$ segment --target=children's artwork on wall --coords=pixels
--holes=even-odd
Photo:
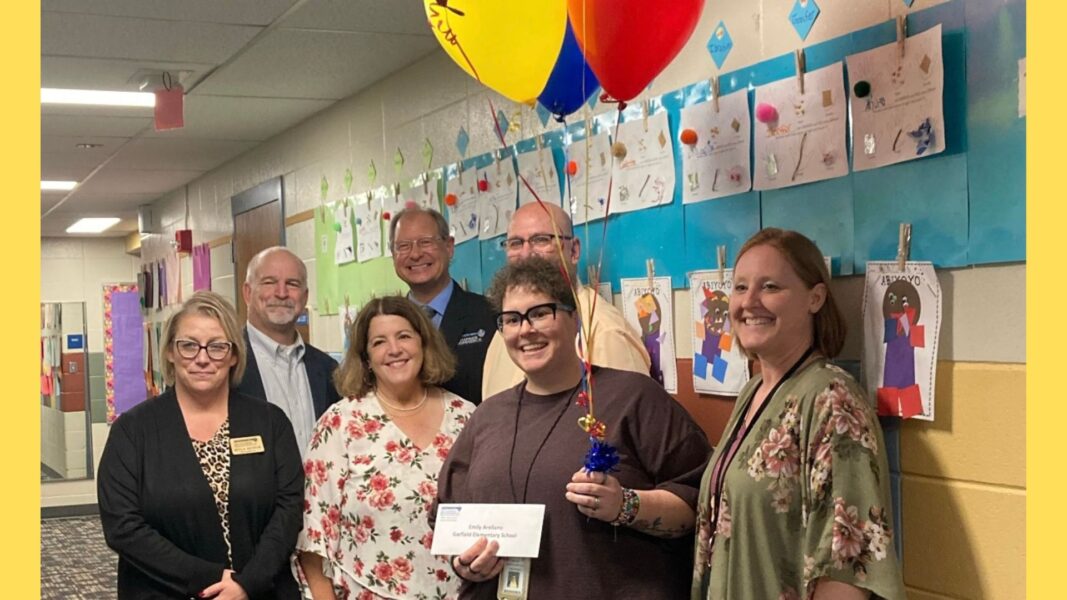
[[[719,111],[715,111],[715,104],[711,100],[682,109],[679,126],[682,163],[682,191],[683,203],[693,203],[750,191],[751,187],[750,166],[751,123],[746,91],[743,90],[718,98]]]
[[[870,398],[877,404],[878,414],[933,421],[934,417],[934,397],[937,351],[942,311],[940,286],[932,262],[907,262],[902,272],[896,262],[871,262],[867,262],[866,283],[863,304],[864,342],[862,370]]]
[[[612,214],[628,212],[649,208],[673,202],[675,175],[672,140],[666,110],[644,118],[638,118],[619,125],[617,138],[611,147],[615,160],[613,166],[614,187],[610,210]]]
[[[410,201],[423,208],[441,211],[441,205],[438,196],[438,183],[441,176],[439,170],[436,171],[424,173],[412,179],[407,189],[407,193],[403,195],[405,202]]]
[[[607,204],[612,161],[611,148],[608,134],[605,132],[573,142],[567,148],[567,206],[574,225],[605,218],[607,214]]]
[[[531,151],[518,154],[517,159],[518,171],[543,202],[561,206],[561,192],[553,155],[551,148],[542,147]],[[519,192],[519,206],[536,201],[535,197],[520,180],[518,184]]]
[[[662,385],[670,393],[677,393],[677,363],[675,357],[671,277],[655,277],[651,288],[647,278],[620,279],[623,302],[623,312],[626,320],[640,332],[642,341],[651,359],[652,367],[651,376]]]
[[[754,126],[754,189],[759,190],[770,190],[848,175],[848,159],[846,147],[846,107],[842,63],[836,62],[826,67],[803,74],[803,95],[796,77],[787,78],[755,88],[755,114],[757,122]]]
[[[357,260],[353,222],[353,216],[355,201],[355,197],[347,197],[342,201],[335,203],[333,208],[335,237],[334,250],[334,262],[338,265],[346,264]]]
[[[749,378],[748,362],[735,339],[729,317],[729,297],[733,288],[732,269],[724,269],[721,281],[717,270],[697,271],[690,273],[690,285],[693,331],[693,382],[695,392],[731,396],[736,396]]]
[[[386,187],[380,187],[374,191],[349,200],[354,205],[354,217],[356,230],[357,258],[360,263],[365,262],[382,256],[381,202],[383,197],[387,196],[390,190]]]
[[[404,194],[396,193],[400,190],[398,185],[390,188],[380,195],[378,199],[381,208],[382,246],[382,255],[386,257],[392,257],[392,252],[389,239],[389,233],[392,219],[405,208],[408,201]]]
[[[206,290],[211,290],[211,249],[209,243],[204,243],[193,247],[192,254],[193,291]]]
[[[451,232],[457,245],[472,239],[477,239],[479,235],[479,224],[477,186],[477,173],[473,170],[458,170],[455,176],[447,181],[445,197],[446,210]]]
[[[181,271],[177,248],[171,247],[165,254],[163,259],[164,263],[166,301],[166,305],[172,305],[182,303],[182,284]]]
[[[144,370],[144,346],[143,323],[138,288],[133,284],[104,284],[103,289],[103,322],[105,381],[105,395],[108,423],[112,423],[122,414],[148,398]]]
[[[350,340],[350,335],[352,326],[361,307],[347,304],[342,304],[339,308],[338,315],[339,317],[337,321],[340,328],[342,344],[342,354],[347,354]]]
[[[516,208],[518,182],[511,158],[502,160],[496,159],[491,165],[477,170],[476,176],[478,213],[480,221],[478,238],[484,241],[506,233],[507,226]]]
[[[315,306],[319,315],[335,314],[337,306],[335,301],[338,287],[338,266],[335,262],[334,254],[336,239],[334,225],[334,206],[323,204],[314,208],[314,238],[316,281]]]
[[[850,96],[853,134],[853,169],[860,171],[932,155],[945,151],[945,128],[943,112],[944,66],[942,58],[942,27],[937,26],[905,39],[903,56],[900,45],[896,42],[846,57],[852,92]]]

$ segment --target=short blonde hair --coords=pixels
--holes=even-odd
[[[161,365],[165,383],[169,386],[175,385],[175,366],[167,357],[166,352],[172,350],[181,319],[190,314],[197,314],[215,319],[223,329],[227,341],[232,344],[231,353],[238,359],[229,371],[229,386],[233,387],[239,384],[246,368],[247,360],[247,351],[234,308],[230,302],[217,293],[209,291],[198,291],[191,296],[178,311],[171,315],[165,325],[160,343]]]
[[[440,385],[451,379],[455,372],[456,360],[446,343],[443,336],[433,325],[418,305],[402,296],[388,296],[372,299],[361,309],[348,333],[349,343],[342,366],[334,372],[334,383],[341,396],[362,397],[376,386],[375,376],[369,364],[368,344],[370,323],[374,317],[385,315],[399,316],[407,320],[422,340],[423,360],[419,376],[423,385]]]

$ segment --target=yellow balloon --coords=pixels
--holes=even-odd
[[[434,35],[450,57],[471,76],[508,98],[520,103],[533,103],[542,91],[555,65],[561,48],[567,20],[566,0],[423,0],[427,16]]]

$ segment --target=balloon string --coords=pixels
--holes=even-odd
[[[616,158],[613,152],[612,157],[612,168],[609,175],[607,197],[605,207],[605,215],[602,230],[602,237],[597,266],[598,270],[600,269],[603,261],[604,250],[606,246],[606,238],[608,219],[612,197],[614,172],[614,163]],[[616,120],[612,137],[613,142],[618,142],[618,132],[625,103],[619,101],[619,109],[616,114]]]

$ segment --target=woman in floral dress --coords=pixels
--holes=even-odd
[[[807,238],[796,232],[770,228],[760,231],[743,246],[736,262],[729,314],[738,340],[748,355],[759,360],[761,372],[745,385],[701,483],[692,600],[905,599],[899,563],[893,549],[888,467],[882,433],[874,411],[854,379],[828,360],[842,350],[846,327],[831,295],[821,251]]]
[[[416,305],[404,298],[396,296],[371,300],[358,314],[349,336],[351,341],[344,361],[334,377],[338,390],[346,397],[329,408],[320,419],[309,444],[304,465],[305,475],[304,528],[298,540],[297,570],[302,587],[316,600],[339,598],[374,600],[381,598],[440,600],[455,598],[459,584],[446,559],[430,555],[431,536],[426,513],[437,494],[437,473],[475,405],[436,386],[448,380],[454,372],[454,360],[442,337]]]

